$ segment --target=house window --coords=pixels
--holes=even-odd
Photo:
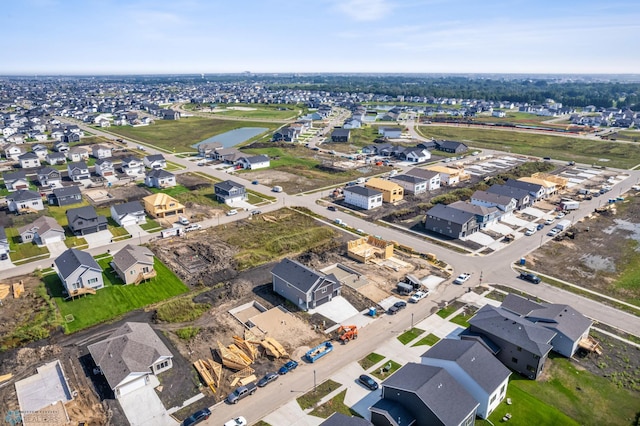
[[[506,390],[506,384],[504,384],[501,389],[500,392],[501,395],[505,395],[504,394]]]
[[[522,348],[521,347],[517,347],[517,351],[521,352],[522,350]]]
[[[98,278],[90,278],[87,282],[87,284],[94,284],[98,282]]]
[[[516,364],[518,363],[518,359],[514,357],[512,357],[512,363]]]
[[[130,275],[133,275],[135,272],[136,271],[132,270],[130,271]]]
[[[531,366],[532,365],[527,365],[526,367],[527,371],[532,372],[530,373],[535,373],[535,367]]]
[[[493,404],[496,399],[497,395],[495,394],[491,397],[490,402],[490,404]]]
[[[325,287],[322,289],[322,293],[326,293],[327,291],[327,287]]]

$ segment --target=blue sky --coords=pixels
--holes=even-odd
[[[640,73],[638,42],[640,34],[640,1],[550,0],[297,0],[6,0],[0,10],[0,34],[3,40],[0,74],[49,74],[197,73],[256,72],[358,72],[422,73],[437,72],[522,73]]]

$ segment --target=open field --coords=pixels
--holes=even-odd
[[[461,125],[459,126],[416,126],[417,130],[423,137],[441,139],[450,139],[462,141],[476,148],[491,149],[541,157],[546,157],[553,153],[552,158],[567,161],[571,160],[579,163],[596,164],[608,167],[630,168],[640,163],[640,146],[631,144],[571,137],[504,130],[482,129]],[[608,159],[602,163],[599,159]]]
[[[108,131],[126,138],[133,139],[170,152],[193,152],[197,150],[191,146],[205,139],[225,132],[244,127],[261,127],[270,129],[264,133],[266,134],[271,132],[279,126],[273,123],[230,120],[216,120],[198,117],[191,117],[179,120],[159,120],[152,125],[139,127],[121,126],[110,127]],[[260,139],[260,135],[253,139]]]
[[[129,311],[187,292],[188,288],[161,262],[156,259],[154,266],[157,273],[156,277],[137,286],[131,285],[122,285],[118,277],[108,268],[109,256],[98,261],[105,271],[103,273],[105,288],[98,290],[95,295],[86,295],[73,300],[65,300],[62,292],[63,286],[56,274],[46,275],[43,279],[63,318],[70,314],[74,320],[63,325],[66,333],[71,333],[114,318]]]
[[[270,105],[260,104],[242,105],[236,104],[232,106],[219,106],[213,113],[217,115],[246,118],[247,119],[262,119],[283,120],[283,121],[296,119],[302,112],[302,109],[296,106]],[[233,109],[240,105],[241,109]]]

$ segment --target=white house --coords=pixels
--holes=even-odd
[[[402,133],[402,129],[398,127],[379,127],[378,130],[378,134],[383,136],[384,137],[391,138],[393,139],[400,138]]]
[[[65,240],[65,232],[62,226],[60,226],[54,218],[47,216],[41,216],[34,221],[18,229],[21,242],[26,243],[32,242],[40,246]]]
[[[36,144],[32,146],[32,152],[36,154],[41,161],[45,161],[46,157],[49,152],[48,148],[45,146],[40,144]]]
[[[90,172],[88,167],[84,161],[77,161],[79,162],[74,162],[67,164],[68,177],[74,182],[83,180],[90,179]]]
[[[15,172],[5,172],[2,176],[6,187],[9,192],[11,192],[22,189],[27,189],[29,186],[29,181],[26,176],[26,171],[22,170],[19,170]]]
[[[50,152],[46,154],[45,160],[48,164],[53,165],[65,164],[66,162],[66,157],[64,153],[58,152]]]
[[[412,148],[408,148],[403,151],[400,155],[403,160],[409,162],[416,163],[420,163],[428,161],[431,157],[431,153],[426,149],[414,147]]]
[[[142,204],[138,201],[132,201],[126,203],[114,205],[111,208],[111,216],[113,220],[121,226],[127,226],[146,223],[146,214]]]
[[[478,190],[473,193],[470,200],[471,203],[477,205],[487,207],[496,207],[503,212],[503,215],[509,214],[516,210],[517,202],[515,198],[485,191]]]
[[[6,196],[7,206],[10,212],[21,213],[39,211],[45,209],[42,200],[42,196],[37,192],[29,190],[18,190]]]
[[[67,158],[72,162],[77,162],[89,159],[89,153],[87,149],[83,147],[78,146],[74,146],[69,149],[66,154]]]
[[[352,186],[344,189],[343,192],[345,197],[344,201],[348,204],[362,209],[369,210],[382,206],[383,200],[383,196],[382,192],[372,189],[359,186]]]
[[[21,168],[32,168],[41,166],[40,159],[35,153],[31,152],[27,152],[27,153],[20,155],[18,158]]]
[[[43,167],[37,171],[37,177],[41,187],[47,187],[45,188],[54,187],[62,187],[62,182],[61,184],[62,178],[61,173],[59,170],[49,167]]]
[[[102,273],[102,269],[91,255],[87,252],[72,248],[69,248],[56,258],[54,263],[57,273],[67,292],[71,296],[82,294],[82,289],[90,289],[97,290],[104,287],[104,283]]]
[[[92,156],[98,159],[102,159],[111,158],[112,156],[112,149],[109,147],[102,145],[98,144],[91,146]]]
[[[172,187],[176,185],[176,180],[175,175],[169,172],[162,169],[153,169],[146,173],[145,184],[149,187],[163,188]]]
[[[396,183],[404,188],[405,192],[411,193],[415,195],[421,194],[427,192],[427,180],[424,178],[415,176],[407,175],[397,175],[388,179]]]
[[[11,144],[7,146],[6,146],[4,150],[5,157],[10,160],[17,161],[19,160],[19,156],[20,156],[26,152],[26,149],[21,146],[15,145],[16,144]]]
[[[509,379],[511,372],[487,349],[479,342],[469,340],[445,339],[441,340],[421,356],[422,364],[445,369],[479,404],[476,414],[485,420],[505,398]],[[449,402],[455,404],[455,400]]]
[[[137,158],[129,156],[130,157],[123,157],[121,167],[123,172],[128,176],[139,177],[137,176],[143,175],[145,171],[145,167],[142,161]]]
[[[163,169],[167,167],[166,160],[162,154],[155,154],[151,155],[143,156],[143,164],[147,167],[153,169]]]
[[[115,169],[113,164],[110,159],[106,158],[107,159],[100,159],[96,160],[95,165],[95,171],[96,175],[104,177],[113,176],[115,173]]]
[[[265,155],[256,155],[258,156],[244,157],[239,158],[236,164],[240,164],[244,169],[248,169],[252,170],[270,167],[270,160],[269,156]]]

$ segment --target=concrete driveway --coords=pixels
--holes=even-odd
[[[351,317],[358,315],[359,313],[348,301],[341,296],[333,298],[330,302],[321,305],[313,309],[309,309],[309,314],[318,313],[338,324]]]
[[[112,241],[113,236],[109,230],[103,230],[105,231],[100,231],[96,233],[88,234],[83,236],[87,242],[90,249],[96,247],[104,246],[110,244]]]
[[[146,386],[120,398],[119,401],[126,416],[132,426],[177,426],[178,422],[173,419],[168,413],[157,395],[154,388],[159,385],[158,379],[154,376],[150,376],[150,383]]]
[[[57,241],[55,242],[49,243],[48,242],[47,247],[50,253],[50,257],[52,258],[56,258],[65,251],[67,250],[67,247],[64,241]]]

